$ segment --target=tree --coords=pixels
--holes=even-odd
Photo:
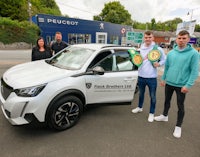
[[[125,10],[124,6],[121,5],[119,1],[112,1],[114,2],[110,2],[104,5],[104,9],[102,11],[99,15],[93,17],[94,20],[104,21],[113,23],[120,24],[132,25],[133,23],[132,18],[131,20],[131,16],[127,10]]]
[[[25,21],[29,18],[28,7],[28,0],[1,0],[0,3],[0,16],[3,17],[8,17],[13,20]],[[31,14],[32,15],[34,15],[40,13],[57,15],[61,15],[61,13],[59,9],[54,0],[29,0],[31,4],[30,8]]]
[[[156,21],[154,17],[152,20],[151,18],[151,29],[154,30],[156,29]]]
[[[173,20],[169,20],[164,22],[165,26],[165,30],[168,31],[175,31],[177,27],[178,23],[182,23],[184,21],[180,18],[174,18]]]
[[[61,14],[60,10],[59,9],[59,8],[55,2],[55,0],[30,0],[34,8],[33,9],[33,15],[40,13],[47,14],[56,15],[60,16]]]
[[[195,30],[196,32],[200,32],[200,25],[198,24],[195,25]]]
[[[26,19],[28,18],[27,9],[27,5],[25,8],[25,4],[26,6],[27,4],[26,0],[1,0],[0,3],[0,16],[5,17],[10,17],[12,19],[16,19],[20,21],[24,20],[26,17]]]
[[[139,29],[144,30],[148,29],[148,27],[146,23],[142,23],[135,21],[133,21],[132,25],[134,29]]]
[[[59,9],[56,4],[54,0],[42,0],[40,1],[43,6],[48,8],[55,9]]]

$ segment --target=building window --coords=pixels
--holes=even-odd
[[[51,36],[46,36],[46,43],[48,46],[51,42]]]
[[[119,37],[117,36],[111,36],[110,39],[110,44],[117,44],[118,46],[119,42]]]
[[[72,33],[74,34],[68,34],[68,43],[73,45],[74,44],[89,43],[91,43],[91,34],[76,34]]]
[[[105,40],[105,36],[103,35],[99,35],[98,38],[98,43],[105,43],[106,41]]]
[[[104,44],[102,43],[106,44],[107,42],[107,33],[105,32],[96,32],[96,43],[97,43]]]

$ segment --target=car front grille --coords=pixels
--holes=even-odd
[[[10,94],[13,90],[13,88],[8,85],[4,82],[3,78],[1,78],[1,93],[4,99],[6,100]]]

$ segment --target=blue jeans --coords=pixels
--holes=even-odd
[[[150,113],[154,114],[155,113],[156,101],[156,96],[157,82],[157,78],[146,78],[138,77],[139,94],[139,102],[138,107],[142,108],[143,106],[144,100],[145,88],[147,85],[149,89],[150,101]]]

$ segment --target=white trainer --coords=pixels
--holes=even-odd
[[[154,120],[157,121],[162,121],[167,122],[168,120],[168,116],[161,115],[159,116],[154,117]]]
[[[182,132],[181,127],[176,126],[174,131],[173,134],[174,137],[179,138],[181,137],[181,130]]]
[[[154,114],[150,113],[148,119],[149,122],[153,122],[154,120]]]
[[[136,109],[132,109],[132,113],[138,113],[143,111],[143,109],[138,107],[134,108]]]

